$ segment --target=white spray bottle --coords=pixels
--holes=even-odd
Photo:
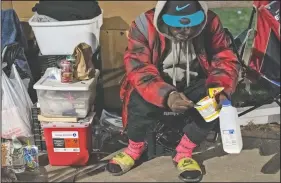
[[[241,132],[240,125],[238,122],[238,116],[237,109],[231,105],[231,101],[229,100],[224,100],[222,103],[222,108],[219,115],[220,123],[220,129],[222,140],[223,146],[223,150],[228,153],[233,154],[237,154],[241,152],[243,145],[242,136]]]

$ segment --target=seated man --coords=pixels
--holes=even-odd
[[[240,66],[236,57],[230,47],[230,40],[226,35],[218,16],[213,12],[209,10],[204,2],[196,1],[158,1],[156,8],[145,13],[145,20],[141,25],[143,26],[137,26],[136,21],[133,22],[128,35],[129,39],[128,46],[124,57],[124,61],[126,72],[126,76],[123,82],[120,94],[123,101],[123,112],[122,116],[124,124],[127,125],[129,144],[125,150],[114,157],[107,166],[107,170],[114,175],[120,175],[130,170],[145,150],[145,143],[146,133],[151,124],[157,121],[152,113],[158,113],[161,111],[170,111],[179,113],[183,113],[187,112],[193,120],[183,128],[184,135],[176,149],[172,160],[179,171],[179,177],[184,181],[189,182],[200,181],[202,178],[202,172],[197,162],[192,157],[192,150],[205,139],[209,131],[212,130],[216,121],[207,123],[194,108],[194,104],[207,95],[208,88],[219,87],[224,87],[224,91],[218,95],[218,102],[230,97],[234,91],[237,83]],[[177,121],[171,121],[171,123],[177,123]]]

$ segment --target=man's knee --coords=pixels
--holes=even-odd
[[[215,120],[211,122],[206,122],[203,120],[197,120],[199,121],[194,121],[188,124],[184,127],[183,131],[189,138],[192,142],[198,145],[203,141],[204,141],[210,131],[213,130],[217,123],[219,123],[219,120]]]
[[[150,112],[157,112],[161,110],[159,107],[145,101],[141,95],[140,96],[136,90],[133,90],[130,96],[129,102],[127,108],[128,106],[128,115],[135,115],[144,117],[148,117]]]
[[[151,125],[153,125],[156,120],[153,118],[149,117],[149,113],[154,112],[160,109],[156,106],[147,102],[134,90],[131,94],[127,108],[128,112],[128,119],[127,117],[128,123],[128,138],[136,142],[140,142],[144,141],[146,134],[149,129]]]

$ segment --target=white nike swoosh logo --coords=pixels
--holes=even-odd
[[[182,7],[178,7],[177,5],[176,10],[179,11],[180,11],[188,7],[190,4],[188,4]]]

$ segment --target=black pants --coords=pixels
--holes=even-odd
[[[162,115],[165,111],[165,110],[145,101],[135,90],[131,94],[130,100],[128,106],[128,138],[133,141],[137,142],[141,142],[145,141],[146,135],[149,130],[149,128],[163,117]],[[191,122],[186,125],[183,129],[184,134],[194,143],[198,145],[205,139],[209,131],[213,129],[215,124],[217,123],[217,120],[207,123],[198,112],[196,109],[192,108],[185,113],[185,118],[191,119]],[[207,90],[205,86],[205,80],[204,79],[191,83],[191,85],[183,90],[184,94],[191,100],[195,103],[202,99],[207,94]],[[170,123],[179,123],[178,118],[174,117],[169,117]],[[167,113],[169,111],[166,109]]]

